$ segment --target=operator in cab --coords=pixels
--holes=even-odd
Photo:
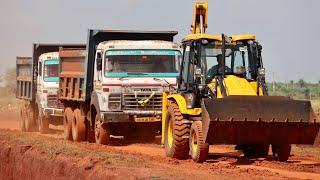
[[[219,54],[215,57],[217,57],[217,64],[213,66],[209,69],[207,74],[210,79],[218,75],[221,75],[223,71],[223,70],[222,66],[223,62],[222,54]],[[232,73],[232,70],[227,66],[225,66],[225,72],[228,73]]]

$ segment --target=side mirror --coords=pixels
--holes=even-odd
[[[97,71],[101,71],[102,69],[102,58],[101,53],[97,53],[96,61],[96,65]]]
[[[101,58],[97,58],[96,62],[97,64],[97,70],[100,71],[102,70],[102,59]]]

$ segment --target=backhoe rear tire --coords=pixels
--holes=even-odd
[[[190,124],[186,123],[184,118],[179,109],[178,105],[175,103],[171,103],[171,104],[168,108],[168,112],[167,112],[165,125],[164,140],[165,151],[167,156],[170,157],[178,159],[188,159],[189,157],[189,140],[190,128]]]
[[[291,150],[291,145],[289,144],[284,144],[282,145],[272,145],[272,151],[274,159],[281,162],[284,162],[288,160],[290,156]]]
[[[86,134],[85,117],[83,116],[81,116],[81,112],[78,108],[74,110],[74,116],[73,120],[71,124],[72,124],[72,133],[73,141],[75,141],[80,142],[85,140]]]
[[[202,122],[200,121],[194,121],[191,126],[189,142],[190,153],[193,160],[194,161],[198,163],[201,163],[207,160],[208,156],[209,149],[209,145],[206,143],[205,142],[203,134],[202,126]]]
[[[67,107],[64,112],[64,117],[63,121],[64,127],[64,139],[67,140],[73,140],[72,135],[72,122],[74,118],[74,114],[72,109],[69,107]]]

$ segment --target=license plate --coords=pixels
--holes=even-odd
[[[56,116],[62,116],[63,115],[63,111],[61,110],[55,110],[54,112]]]
[[[138,117],[140,118],[135,118],[135,122],[151,122],[160,121],[160,119],[158,119],[155,117]]]

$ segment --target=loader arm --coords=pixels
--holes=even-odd
[[[194,8],[194,14],[193,21],[191,27],[191,34],[203,34],[206,32],[207,26],[207,20],[208,10],[208,6],[207,2],[196,2]]]

